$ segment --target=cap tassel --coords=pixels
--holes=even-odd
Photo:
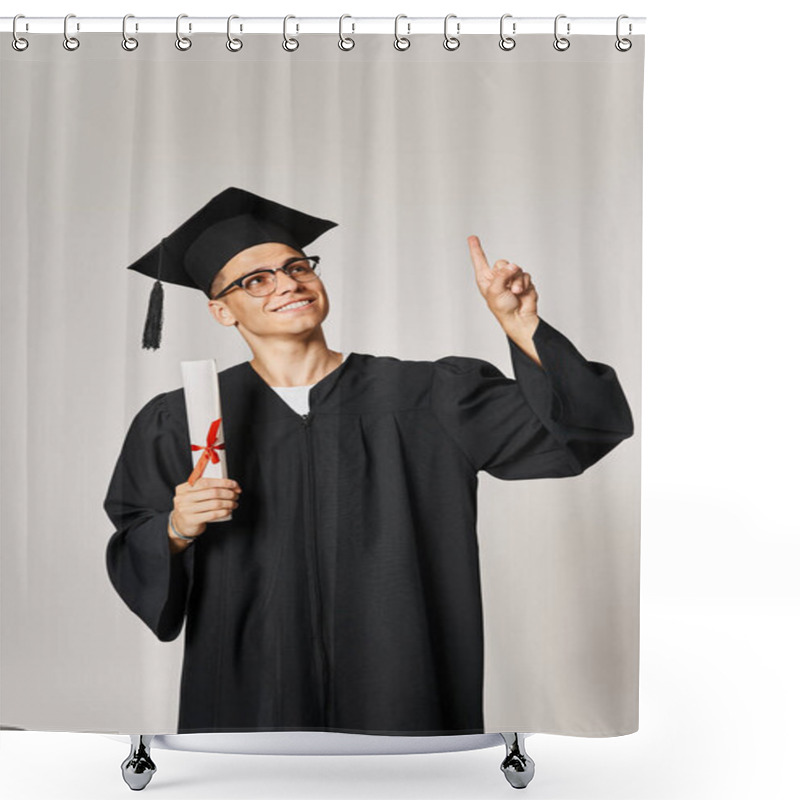
[[[143,333],[142,346],[145,349],[158,349],[160,345],[163,323],[163,309],[164,293],[163,286],[160,280],[156,280],[150,294],[147,316]]]

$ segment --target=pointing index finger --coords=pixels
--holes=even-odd
[[[491,276],[491,269],[483,250],[478,237],[474,235],[468,236],[468,242],[476,276],[476,278],[485,277],[488,272]]]

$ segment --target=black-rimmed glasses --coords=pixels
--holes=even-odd
[[[320,256],[306,256],[291,259],[280,267],[274,268],[260,268],[244,275],[232,282],[224,289],[211,299],[218,299],[235,287],[242,287],[250,296],[259,297],[271,294],[276,288],[276,272],[281,271],[296,281],[305,282],[317,279],[320,274],[319,266]]]

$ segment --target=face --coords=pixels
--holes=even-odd
[[[329,311],[328,297],[323,284],[319,278],[306,282],[298,282],[279,270],[275,275],[276,283],[273,293],[260,297],[252,297],[240,287],[229,291],[224,297],[218,300],[209,300],[209,307],[216,320],[225,326],[238,325],[244,337],[250,332],[253,336],[281,335],[296,336],[312,331],[320,326]],[[227,262],[217,277],[221,289],[232,281],[259,268],[278,268],[292,258],[303,257],[302,253],[284,244],[271,242],[255,245],[240,252]],[[299,301],[309,301],[303,305],[289,310],[284,307]]]

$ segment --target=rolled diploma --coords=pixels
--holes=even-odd
[[[191,444],[201,448],[192,450],[193,463],[195,467],[203,455],[203,450],[206,446],[210,428],[214,421],[222,418],[217,369],[215,358],[206,360],[181,361],[181,365],[190,439]],[[214,449],[220,460],[216,463],[209,458],[201,477],[228,478],[225,449]],[[222,422],[220,422],[215,441],[218,445],[225,442]],[[231,520],[233,515],[229,514],[227,516],[210,522],[219,522]]]

